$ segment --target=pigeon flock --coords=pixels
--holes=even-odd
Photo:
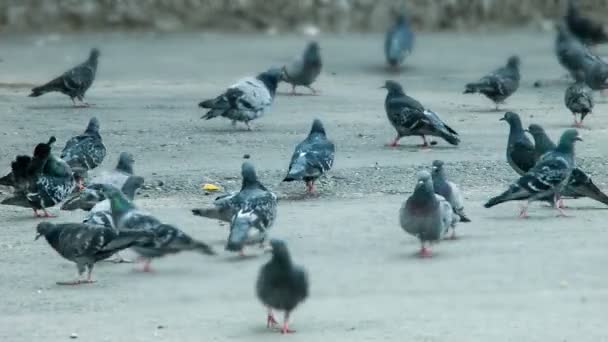
[[[90,177],[89,172],[102,165],[107,153],[100,119],[92,117],[83,133],[68,140],[60,154],[52,150],[58,140],[53,136],[35,145],[32,155],[17,155],[10,166],[10,172],[0,179],[0,185],[11,187],[14,192],[0,203],[32,209],[36,216],[53,217],[48,209],[60,204],[62,210],[81,210],[87,213],[81,222],[59,223],[41,222],[36,227],[36,239],[43,237],[58,254],[76,264],[78,276],[75,280],[58,282],[61,286],[93,283],[92,273],[95,263],[113,257],[115,262],[126,262],[119,252],[131,249],[143,265],[142,271],[150,271],[152,259],[188,251],[210,256],[218,254],[209,244],[193,238],[176,226],[146,212],[133,202],[145,179],[134,172],[134,155],[123,151],[113,169]],[[240,191],[222,194],[208,207],[192,209],[193,215],[230,223],[224,249],[245,256],[246,246],[256,245],[271,252],[270,260],[261,267],[255,286],[256,295],[267,310],[267,326],[283,333],[295,332],[289,326],[290,314],[309,296],[309,279],[305,269],[293,261],[286,241],[270,237],[270,233],[280,209],[276,194],[259,180],[254,165],[247,160],[241,167],[242,185]],[[522,201],[521,218],[528,215],[528,202],[546,201],[565,216],[563,199],[586,197],[608,205],[608,198],[576,163],[575,144],[583,139],[575,128],[564,130],[556,145],[538,123],[532,123],[526,129],[518,113],[506,112],[500,119],[508,124],[506,160],[518,177],[510,184],[505,184],[505,191],[487,200],[486,209],[510,201]],[[413,192],[395,211],[402,229],[420,241],[419,257],[432,257],[431,246],[445,239],[456,239],[456,225],[473,221],[465,212],[464,195],[459,186],[450,179],[450,165],[436,159],[428,169],[417,174]],[[272,67],[252,77],[240,79],[216,97],[200,102],[198,106],[207,110],[202,119],[227,118],[235,125],[240,121],[251,131],[250,121],[262,118],[276,99],[279,82],[290,84],[294,96],[298,86],[308,88],[314,96],[321,93],[313,86],[323,67],[319,42],[309,42],[300,56],[281,68]],[[564,20],[557,25],[556,58],[574,80],[565,90],[564,104],[575,117],[574,126],[579,127],[594,108],[593,91],[608,89],[608,64],[593,52],[593,45],[608,42],[608,36],[601,25],[583,16],[571,2]],[[387,145],[396,147],[402,138],[416,135],[422,139],[421,147],[428,151],[437,143],[432,137],[440,138],[455,148],[464,143],[458,133],[435,112],[410,96],[399,82],[388,79],[382,87],[387,91],[383,109],[397,134]],[[306,195],[314,199],[316,181],[332,169],[336,149],[320,119],[314,119],[309,133],[295,148],[285,171],[284,182],[304,182]],[[75,106],[89,106],[83,99],[96,78],[100,51],[93,48],[87,60],[47,83],[32,89],[29,96],[36,97],[55,91],[69,96]],[[509,56],[506,64],[474,82],[466,84],[464,93],[481,93],[495,103],[495,109],[517,91],[520,83],[520,56]],[[400,14],[386,34],[384,49],[386,63],[390,69],[399,69],[413,52],[414,34],[406,17]],[[273,314],[276,309],[284,312],[283,322],[280,326]]]

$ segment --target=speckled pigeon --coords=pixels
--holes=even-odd
[[[37,233],[36,240],[43,235],[51,247],[66,259],[77,264],[79,278],[73,281],[63,282],[56,283],[59,285],[74,285],[90,283],[94,282],[91,277],[92,270],[96,262],[103,260],[120,251],[138,244],[145,244],[150,242],[154,238],[154,234],[148,231],[139,230],[125,231],[117,231],[111,228],[97,227],[81,223],[75,223],[53,224],[49,222],[43,222],[37,225]],[[88,271],[87,279],[81,279],[86,268]]]
[[[199,107],[210,109],[202,118],[208,120],[219,116],[231,119],[234,126],[237,121],[245,123],[250,131],[249,122],[262,116],[271,106],[274,100],[278,83],[281,77],[281,70],[273,68],[260,74],[256,78],[251,77],[245,78],[228,88],[224,93],[213,99],[203,101],[199,103]]]
[[[574,116],[574,125],[577,127],[582,127],[585,116],[592,112],[594,105],[592,90],[582,81],[577,81],[566,89],[564,100],[566,106]],[[580,122],[577,118],[577,114],[581,115]]]
[[[313,193],[315,189],[314,182],[326,172],[332,168],[334,160],[335,148],[334,143],[328,139],[322,123],[319,119],[315,119],[310,132],[306,139],[305,139],[297,145],[291,159],[288,172],[283,181],[287,182],[292,181],[301,180],[306,181],[307,193]]]
[[[432,164],[432,174],[433,186],[435,193],[446,199],[450,204],[455,214],[459,216],[459,221],[462,222],[472,222],[471,221],[464,212],[464,200],[461,192],[458,186],[454,183],[448,180],[445,170],[444,162],[440,160],[435,160]],[[452,232],[451,238],[455,238],[455,229]]]
[[[398,15],[394,24],[387,32],[385,38],[384,51],[386,60],[389,65],[394,68],[398,68],[403,63],[404,59],[412,53],[414,41],[414,34],[407,19],[404,15]]]
[[[562,22],[557,25],[557,37],[555,43],[555,52],[559,62],[570,74],[575,81],[584,81],[590,87],[595,90],[600,90],[606,88],[607,69],[606,64],[599,57],[595,55],[577,38],[570,32],[566,24]]]
[[[301,266],[294,264],[286,244],[284,241],[274,239],[270,242],[272,249],[272,259],[260,269],[256,285],[256,291],[258,299],[267,307],[267,328],[275,327],[278,323],[273,314],[273,310],[280,310],[285,312],[284,321],[280,330],[283,334],[296,332],[289,328],[289,319],[292,311],[309,296],[309,280],[306,272]]]
[[[576,0],[569,0],[567,13],[565,17],[565,21],[569,29],[575,36],[586,44],[591,45],[601,44],[608,42],[608,32],[602,23],[597,22],[590,18],[583,15],[576,4]]]
[[[12,182],[14,189],[13,196],[3,200],[0,204],[32,208],[36,217],[39,217],[38,210],[42,210],[45,217],[53,217],[45,210],[55,205],[67,198],[74,188],[75,184],[71,169],[65,162],[51,153],[51,146],[56,140],[54,136],[46,143],[41,143],[36,146],[32,157],[26,156],[18,156],[11,166]]]
[[[446,199],[439,195],[435,194],[432,178],[430,173],[426,171],[421,171],[418,175],[417,183],[413,194],[405,201],[400,209],[400,224],[403,230],[419,239],[421,244],[421,248],[419,254],[422,258],[432,256],[429,244],[439,241],[449,229],[454,229],[458,219],[458,215],[454,214],[453,210],[450,204]]]
[[[292,95],[296,95],[296,86],[303,86],[311,90],[314,95],[318,92],[310,85],[316,80],[320,73],[322,68],[322,61],[320,53],[320,48],[318,43],[313,41],[308,44],[303,54],[287,65],[283,66],[281,76],[281,80],[292,85]]]
[[[484,95],[495,103],[495,109],[498,110],[499,105],[516,92],[519,86],[520,78],[520,73],[519,69],[520,65],[520,60],[518,56],[511,56],[508,60],[506,66],[495,70],[489,74],[481,78],[479,81],[466,84],[464,94],[473,93],[480,93]]]
[[[508,122],[510,129],[507,144],[506,155],[508,163],[519,175],[523,175],[533,167],[536,163],[536,159],[534,153],[534,145],[531,140],[527,137],[523,128],[521,120],[518,114],[513,112],[508,112],[499,120]]]
[[[554,197],[554,204],[562,216],[565,214],[558,204],[561,192],[568,183],[573,170],[576,166],[574,156],[574,146],[576,141],[580,141],[579,133],[574,129],[568,129],[562,135],[558,147],[554,150],[544,154],[535,166],[522,176],[514,183],[510,185],[509,189],[500,195],[489,200],[484,206],[489,208],[501,203],[514,200],[527,200],[528,203],[534,201],[543,199],[550,195]],[[520,213],[520,217],[527,217],[527,205],[524,205]]]
[[[276,217],[277,209],[277,197],[262,184],[258,181],[254,166],[248,162],[242,163],[242,175],[243,181],[241,189],[238,193],[231,193],[217,198],[212,208],[192,209],[194,215],[217,219],[231,223],[230,234],[226,247],[228,251],[238,251],[242,256],[244,252],[243,248],[245,244],[254,243],[263,243],[267,237],[267,232],[272,226]],[[252,233],[252,229],[257,230],[257,235],[253,239],[249,239]]]
[[[120,190],[110,185],[104,185],[103,188],[104,195],[109,199],[112,213],[112,219],[116,228],[122,230],[148,231],[154,233],[154,237],[151,243],[134,245],[133,250],[140,255],[140,260],[144,261],[143,271],[147,272],[150,271],[150,262],[152,258],[156,258],[185,251],[196,251],[203,254],[211,255],[215,254],[212,248],[204,242],[196,240],[192,238],[174,226],[162,223],[155,217],[136,208],[126,197]]]
[[[37,97],[49,92],[60,92],[70,97],[74,105],[77,106],[75,99],[80,100],[80,106],[89,106],[89,104],[83,101],[86,92],[92,84],[95,79],[97,69],[98,59],[100,53],[98,49],[94,48],[91,51],[88,59],[81,64],[69,70],[60,76],[41,86],[33,88],[30,97]]]
[[[86,178],[88,171],[94,169],[102,163],[106,154],[106,148],[103,143],[102,138],[99,132],[100,125],[97,118],[93,116],[90,120],[84,133],[74,137],[68,140],[60,156],[71,168],[79,185],[80,189],[84,188],[84,179]]]
[[[453,145],[458,145],[460,141],[458,133],[442,121],[436,113],[426,108],[416,100],[410,97],[405,94],[401,85],[395,81],[388,80],[382,88],[386,88],[388,91],[385,101],[385,111],[390,122],[397,131],[397,137],[388,145],[393,147],[398,145],[400,139],[405,136],[421,136],[423,140],[423,147],[428,147],[429,145],[426,139],[426,135],[441,137],[449,143]]]

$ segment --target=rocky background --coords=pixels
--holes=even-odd
[[[207,29],[242,32],[251,31],[283,32],[287,31],[314,30],[341,32],[348,31],[380,31],[385,29],[390,18],[397,12],[406,11],[417,29],[428,30],[455,29],[469,29],[481,26],[508,26],[526,24],[547,24],[551,19],[561,16],[567,0],[354,0],[0,0],[0,30],[5,31],[43,31],[102,30],[133,29],[171,31]],[[599,17],[608,14],[608,0],[580,0],[580,5],[587,13]]]

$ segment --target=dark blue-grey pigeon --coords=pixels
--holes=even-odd
[[[249,122],[262,116],[271,106],[275,97],[277,87],[281,77],[281,69],[272,68],[267,71],[260,74],[256,77],[248,77],[240,80],[235,84],[231,86],[223,93],[216,98],[203,101],[199,103],[199,107],[205,108],[210,110],[200,118],[208,120],[217,117],[224,117],[232,120],[232,124],[236,126],[236,122],[244,122],[250,131],[251,129]]]
[[[281,80],[291,85],[292,89],[291,94],[296,95],[296,86],[303,86],[311,90],[314,95],[318,92],[311,86],[321,72],[322,68],[322,61],[320,53],[320,48],[317,42],[313,41],[308,44],[303,54],[299,56],[290,63],[282,67]]]
[[[241,171],[243,180],[241,190],[218,197],[211,208],[199,208],[191,210],[194,215],[215,219],[231,223],[229,236],[227,240],[226,249],[230,251],[238,251],[242,256],[244,253],[243,249],[246,244],[260,243],[262,245],[267,238],[268,231],[274,223],[277,212],[277,197],[258,180],[254,166],[246,161],[242,166]]]
[[[66,162],[51,153],[51,146],[56,140],[54,136],[46,143],[41,143],[36,146],[32,157],[28,156],[17,156],[16,160],[11,164],[11,183],[14,188],[13,196],[3,200],[0,204],[32,208],[36,217],[39,217],[38,211],[42,209],[45,217],[52,217],[46,209],[54,206],[67,198],[74,189],[75,183],[71,169]]]
[[[561,216],[566,215],[558,204],[561,192],[568,183],[571,175],[576,166],[574,154],[575,147],[575,142],[582,140],[579,135],[578,131],[574,129],[569,129],[564,132],[556,149],[543,155],[536,165],[516,181],[510,185],[509,189],[500,195],[490,199],[484,206],[490,208],[498,204],[515,200],[526,200],[528,204],[533,201],[542,200],[549,196],[553,196],[555,208],[559,210]],[[527,217],[527,204],[522,207],[519,217]]]
[[[64,147],[60,156],[71,168],[74,173],[75,178],[79,185],[80,189],[84,188],[84,179],[86,179],[89,170],[93,170],[103,162],[106,154],[106,148],[99,132],[100,126],[98,119],[93,116],[90,120],[84,133],[69,139]]]
[[[389,66],[397,69],[403,62],[413,51],[414,38],[414,34],[410,27],[410,24],[405,15],[399,15],[396,19],[395,23],[388,30],[385,37],[384,51],[386,60]]]
[[[325,130],[322,123],[319,119],[314,119],[309,135],[304,140],[297,145],[291,159],[287,175],[283,181],[287,182],[303,180],[306,184],[308,193],[313,193],[315,189],[314,182],[333,167],[335,151],[335,146],[333,142],[327,138]]]
[[[88,212],[83,222],[94,225],[116,228],[113,222],[112,217],[110,201],[103,196],[104,184],[96,184],[81,191],[81,200],[88,205],[95,203]],[[135,176],[131,176],[125,183],[121,189],[122,192],[130,202],[134,200],[136,190],[143,185],[143,177]]]
[[[455,183],[448,180],[444,162],[440,160],[434,160],[432,164],[432,174],[433,186],[435,193],[446,199],[450,204],[455,214],[459,216],[459,222],[472,222],[465,213],[464,210],[464,200],[460,188]],[[450,238],[455,238],[455,230],[453,230]]]
[[[575,0],[568,0],[568,7],[566,15],[564,19],[570,31],[579,39],[587,45],[594,45],[608,42],[608,32],[602,23],[596,21],[589,17],[583,15],[577,5]]]
[[[130,230],[152,232],[155,236],[149,243],[134,245],[133,250],[140,256],[140,260],[144,261],[143,271],[147,272],[150,271],[150,262],[152,258],[156,258],[171,254],[175,254],[184,251],[194,251],[208,255],[214,255],[215,253],[211,247],[205,243],[194,239],[173,225],[165,224],[153,216],[136,208],[120,190],[110,185],[104,185],[103,188],[104,195],[109,199],[113,222],[117,230]]]
[[[284,334],[296,332],[289,328],[289,319],[292,311],[309,296],[309,282],[307,274],[303,267],[294,264],[290,255],[289,251],[285,242],[281,240],[274,239],[270,242],[272,249],[272,259],[260,269],[256,285],[256,291],[258,299],[267,307],[267,328],[275,327],[278,323],[273,314],[273,310],[279,310],[285,312],[284,320],[280,331]]]
[[[518,114],[513,112],[506,112],[501,121],[506,121],[509,125],[509,132],[506,151],[507,160],[510,166],[520,175],[522,175],[529,171],[536,163],[536,159],[534,153],[534,145],[530,139],[526,135],[520,118]]]
[[[138,244],[145,244],[155,237],[152,232],[135,230],[129,231],[118,231],[111,228],[103,227],[95,227],[87,224],[79,223],[75,223],[53,224],[49,222],[43,222],[37,225],[37,234],[36,239],[42,236],[46,239],[50,246],[64,258],[76,263],[78,271],[78,277],[75,281],[58,282],[57,285],[72,285],[85,284],[94,282],[91,276],[94,265],[98,261],[103,260],[120,251]],[[86,269],[88,272],[87,277],[82,280],[82,276]]]
[[[422,148],[429,146],[425,136],[435,136],[440,137],[453,145],[458,145],[460,141],[458,133],[442,121],[436,113],[426,108],[419,102],[410,96],[406,95],[400,83],[388,79],[383,87],[388,90],[385,102],[385,110],[389,121],[396,130],[398,135],[388,144],[392,147],[397,146],[401,138],[407,136],[421,136],[423,140]],[[432,146],[436,142],[431,142]]]
[[[516,92],[519,86],[520,78],[520,58],[515,55],[508,58],[506,66],[497,69],[475,82],[466,84],[464,94],[475,93],[480,93],[484,95],[495,103],[495,109],[499,111],[499,104],[503,104],[505,100]]]
[[[70,97],[74,105],[77,106],[75,99],[80,101],[80,106],[89,106],[89,104],[84,101],[85,94],[92,84],[95,79],[97,70],[98,60],[100,53],[98,49],[94,48],[90,51],[89,58],[84,62],[66,72],[60,76],[41,86],[33,88],[31,91],[30,97],[37,97],[49,92],[60,92]]]
[[[430,244],[440,241],[445,234],[451,229],[455,229],[459,217],[453,212],[453,208],[447,200],[441,196],[435,193],[431,174],[425,170],[418,173],[417,181],[414,192],[403,204],[399,211],[400,225],[404,231],[418,238],[421,244],[421,248],[418,254],[422,257],[428,257],[432,256]]]
[[[581,127],[586,116],[592,112],[594,105],[592,90],[583,81],[577,81],[566,89],[564,97],[564,102],[567,108],[570,110],[574,117],[574,125],[577,127]],[[580,122],[577,117],[577,114],[581,115]]]

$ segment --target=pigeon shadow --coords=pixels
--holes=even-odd
[[[384,145],[385,148],[389,150],[404,150],[410,152],[429,152],[435,150],[444,150],[446,151],[453,150],[457,149],[457,146],[443,145],[436,144],[426,148],[418,145],[400,145],[402,144],[395,146],[388,146]]]
[[[476,108],[469,109],[465,109],[465,111],[472,113],[487,114],[491,114],[504,113],[510,111],[510,109],[506,109],[498,108],[500,109],[490,108],[482,108],[474,107]]]
[[[26,109],[35,110],[43,110],[64,109],[75,109],[73,110],[82,109],[87,109],[91,107],[76,107],[72,105],[63,105],[55,104],[53,105],[30,105],[25,107]]]
[[[300,93],[296,92],[295,94],[290,92],[278,92],[275,94],[288,97],[296,97],[301,96],[305,97],[309,96],[313,97],[322,95],[319,93]]]
[[[246,262],[256,260],[260,257],[265,253],[261,253],[259,254],[246,254],[243,256],[237,254],[228,256],[228,257],[221,259],[224,261],[228,263],[233,263]]]
[[[417,69],[409,65],[403,65],[399,67],[391,67],[386,64],[375,64],[371,65],[367,65],[362,69],[371,73],[378,74],[383,74],[391,76],[398,76],[401,74],[411,72]]]

